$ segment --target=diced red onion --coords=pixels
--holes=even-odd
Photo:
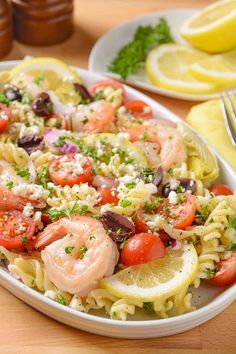
[[[120,183],[116,180],[111,178],[105,177],[103,177],[98,175],[94,177],[92,184],[94,187],[98,187],[113,188],[118,186],[119,184]]]
[[[171,247],[175,250],[178,250],[182,248],[182,243],[180,241],[173,239],[171,239],[170,242]]]
[[[33,161],[30,160],[28,163],[28,168],[30,175],[30,181],[31,183],[35,183],[36,179],[36,175],[37,175],[35,166]]]
[[[55,146],[54,143],[58,140],[60,136],[64,135],[65,134],[61,131],[57,129],[53,128],[47,130],[44,137],[45,145],[51,149],[59,151],[63,154],[74,153],[76,153],[78,150],[78,146],[68,140],[65,140],[65,143],[59,146]]]

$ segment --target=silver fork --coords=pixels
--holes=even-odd
[[[221,105],[224,119],[227,132],[231,142],[234,147],[236,148],[236,110],[234,107],[233,101],[235,100],[235,105],[236,103],[236,94],[235,90],[230,92],[225,92],[221,94]]]

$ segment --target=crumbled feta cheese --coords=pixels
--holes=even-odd
[[[172,204],[176,204],[178,203],[177,196],[176,192],[175,191],[171,191],[169,194],[168,198],[171,205]]]
[[[151,194],[156,194],[157,193],[157,189],[156,185],[152,183],[147,183],[149,184],[144,185],[149,188],[151,192]]]
[[[117,137],[122,140],[123,139],[128,139],[128,141],[130,137],[129,133],[128,133],[121,132],[117,134]]]
[[[28,217],[32,216],[34,213],[34,208],[32,204],[31,203],[27,203],[23,210],[23,214]]]
[[[27,228],[20,223],[19,225],[18,232],[20,233],[24,232]]]
[[[38,211],[36,211],[34,215],[34,218],[35,224],[38,228],[40,230],[42,229],[44,225],[43,224],[41,220],[42,214],[42,212]]]
[[[38,208],[42,208],[46,206],[46,200],[48,197],[50,193],[49,191],[44,189],[42,186],[34,184],[21,183],[18,185],[13,187],[12,190],[15,193],[28,199],[33,201],[37,201],[37,206]]]
[[[119,114],[125,114],[126,113],[126,109],[125,106],[121,106],[120,108],[119,106],[118,113]]]

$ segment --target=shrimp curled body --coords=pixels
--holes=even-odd
[[[82,297],[87,295],[93,289],[97,288],[99,282],[102,278],[113,274],[115,266],[118,260],[119,253],[115,244],[107,234],[101,222],[92,218],[80,216],[72,220],[63,218],[52,224],[48,225],[44,231],[37,237],[35,247],[39,248],[53,240],[54,242],[47,246],[41,253],[49,279],[61,290],[73,294],[77,294]]]

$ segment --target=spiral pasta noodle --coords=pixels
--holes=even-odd
[[[1,159],[5,160],[10,163],[14,163],[20,166],[24,167],[28,164],[29,160],[29,156],[25,150],[10,143],[0,143],[0,159]]]

